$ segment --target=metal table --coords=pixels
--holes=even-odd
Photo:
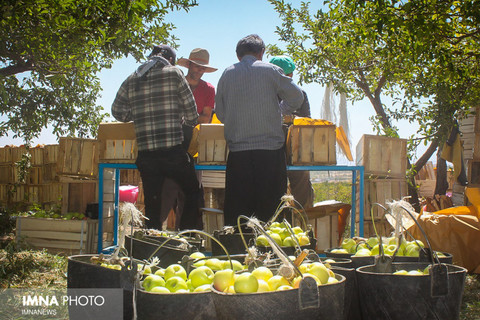
[[[351,225],[351,237],[355,236],[356,201],[357,185],[356,187],[357,177],[359,181],[359,205],[358,209],[359,219],[359,236],[364,236],[364,228],[363,224],[364,220],[364,166],[351,166],[341,165],[339,166],[287,166],[287,170],[306,171],[348,171],[352,172]],[[115,175],[114,198],[114,224],[113,237],[114,245],[117,245],[118,231],[118,214],[120,175],[120,169],[138,169],[135,163],[99,163],[99,178],[98,199],[99,203],[98,226],[98,254],[103,250],[103,209],[104,169],[113,169]],[[225,171],[226,165],[195,165],[196,170],[210,170]]]

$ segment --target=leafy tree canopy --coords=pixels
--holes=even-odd
[[[164,21],[165,15],[172,10],[187,10],[196,4],[196,0],[137,0],[133,1],[113,0],[5,0],[1,2],[0,38],[0,115],[7,119],[0,121],[0,136],[6,135],[8,130],[12,131],[15,137],[23,137],[27,143],[51,123],[55,135],[95,136],[97,127],[103,118],[102,107],[95,104],[101,90],[97,73],[104,68],[110,68],[114,60],[131,54],[137,60],[143,59],[143,53],[151,49],[152,44],[167,43],[174,45],[176,38],[172,35],[173,25]]]
[[[428,159],[440,141],[445,138],[456,118],[463,117],[478,100],[480,92],[479,79],[479,67],[480,3],[474,0],[458,1],[417,0],[408,1],[388,0],[367,1],[363,0],[338,0],[324,1],[324,7],[318,10],[311,9],[309,3],[302,3],[297,9],[284,0],[269,0],[284,22],[277,30],[281,41],[286,43],[286,51],[297,63],[301,82],[332,83],[338,92],[346,92],[351,101],[368,98],[374,107],[381,128],[386,135],[395,135],[397,130],[392,124],[391,119],[404,119],[420,124],[419,135],[431,141],[434,148],[429,149]],[[382,94],[395,98],[394,106],[387,106],[382,103]],[[269,51],[276,53],[285,52],[273,45]]]

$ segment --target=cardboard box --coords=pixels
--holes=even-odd
[[[114,163],[134,163],[136,159],[138,151],[137,147],[135,130],[133,122],[124,123],[122,122],[113,122],[111,123],[100,123],[98,131],[99,153],[99,159],[101,162]]]
[[[24,240],[30,245],[36,248],[44,248],[53,253],[62,252],[66,254],[91,253],[96,252],[96,240],[98,229],[98,220],[89,219],[83,220],[66,220],[46,218],[18,217],[16,227],[16,241]]]
[[[226,164],[228,154],[228,150],[224,136],[224,124],[200,124],[200,127],[198,135],[198,164],[214,164],[221,165]]]
[[[287,162],[292,165],[336,165],[336,138],[335,125],[292,125],[289,129],[287,140]]]
[[[379,177],[402,178],[406,177],[407,163],[407,140],[403,139],[372,135],[363,135],[356,147],[356,164],[364,166],[365,170],[365,174],[375,175]]]

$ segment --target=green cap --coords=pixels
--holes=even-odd
[[[269,62],[278,66],[282,68],[285,74],[287,75],[291,73],[295,70],[295,64],[292,58],[291,58],[287,56],[276,56],[271,58]]]

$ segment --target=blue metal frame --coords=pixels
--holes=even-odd
[[[103,205],[104,169],[114,169],[115,174],[114,225],[114,232],[113,237],[115,246],[117,244],[118,230],[118,209],[119,199],[120,169],[138,169],[135,163],[99,163],[99,192],[98,199],[99,203],[98,226],[98,254],[103,250]],[[364,199],[364,166],[287,166],[287,170],[308,171],[351,171],[352,173],[351,226],[351,238],[355,235],[356,200],[356,189],[357,171],[359,182],[359,199]],[[359,237],[364,235],[364,202],[359,200]],[[215,170],[222,171],[226,169],[226,165],[195,165],[196,170]]]

